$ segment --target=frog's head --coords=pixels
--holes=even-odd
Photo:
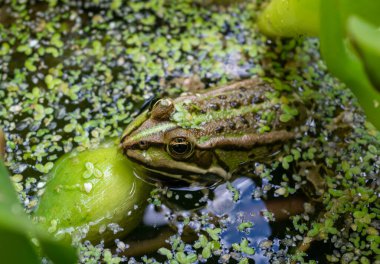
[[[136,168],[143,171],[144,176],[162,181],[169,180],[177,180],[191,183],[196,182],[214,183],[230,177],[229,172],[222,168],[219,164],[212,150],[208,149],[202,149],[197,142],[198,135],[196,129],[181,128],[178,124],[169,117],[175,112],[174,103],[171,99],[161,99],[148,109],[143,112],[127,127],[122,136],[120,145],[125,155],[137,164]]]

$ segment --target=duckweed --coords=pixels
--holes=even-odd
[[[278,91],[266,97],[279,102],[280,91],[297,90],[301,100],[313,102],[308,110],[308,117],[295,141],[284,144],[280,157],[270,164],[256,164],[248,170],[259,175],[261,180],[252,195],[256,199],[270,199],[274,192],[280,195],[299,193],[309,185],[304,175],[297,170],[297,163],[306,161],[324,165],[320,169],[326,190],[318,203],[312,201],[304,205],[305,211],[292,217],[283,239],[273,236],[266,239],[266,247],[262,249],[251,241],[248,233],[231,247],[222,238],[228,222],[199,211],[189,214],[183,224],[198,234],[194,242],[184,242],[178,232],[168,239],[167,247],[158,250],[161,258],[154,254],[141,257],[127,257],[101,242],[97,245],[86,242],[79,244],[81,263],[145,262],[191,263],[198,260],[217,259],[224,263],[232,261],[248,263],[259,253],[272,263],[290,260],[302,262],[315,262],[313,252],[321,240],[328,249],[319,261],[376,263],[379,259],[378,217],[380,213],[378,171],[379,164],[379,133],[368,123],[350,91],[328,74],[318,52],[318,41],[314,39],[267,39],[258,32],[255,24],[261,0],[227,6],[206,6],[197,1],[129,1],[126,5],[121,1],[92,0],[81,3],[62,1],[41,1],[37,4],[21,1],[6,0],[0,7],[0,14],[6,13],[9,19],[0,17],[0,124],[6,135],[6,164],[11,172],[22,202],[27,212],[32,213],[41,197],[52,164],[66,152],[83,151],[96,146],[106,138],[120,136],[123,130],[136,114],[144,100],[161,91],[169,81],[178,77],[198,75],[207,87],[257,75],[271,79]],[[107,175],[88,164],[80,177],[82,184],[71,188],[91,193],[96,190],[91,181],[100,180]],[[157,187],[147,199],[158,208],[165,208],[168,191]],[[299,113],[283,105],[280,121],[287,123]],[[260,212],[272,225],[276,216],[266,209]],[[238,189],[230,188],[237,207],[242,200]],[[273,120],[274,116],[263,113],[263,119]],[[58,223],[51,222],[50,231],[57,229]],[[270,131],[263,122],[260,132]],[[110,227],[101,226],[98,231],[103,231]],[[308,249],[300,246],[307,241]],[[109,226],[117,232],[119,226]],[[247,229],[248,223],[239,228]]]

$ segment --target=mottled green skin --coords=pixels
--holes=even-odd
[[[191,182],[195,180],[202,181],[229,179],[240,164],[255,160],[264,161],[277,153],[282,143],[292,139],[296,136],[297,125],[302,119],[299,109],[303,104],[291,93],[277,90],[268,82],[256,78],[237,82],[227,85],[206,90],[196,93],[186,93],[175,99],[166,99],[158,101],[151,109],[147,110],[135,119],[126,129],[121,141],[121,146],[127,157],[140,164],[154,174],[153,177],[160,177],[166,176]],[[191,144],[193,151],[184,157],[172,156],[168,150],[168,144],[178,137],[186,139]],[[291,109],[293,117],[282,120],[281,116],[287,111],[283,109]]]

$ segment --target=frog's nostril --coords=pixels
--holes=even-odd
[[[138,142],[139,143],[134,145],[134,146],[139,148],[140,149],[144,150],[148,148],[149,147],[149,143],[146,141],[142,140]]]

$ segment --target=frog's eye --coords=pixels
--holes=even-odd
[[[174,158],[181,159],[185,159],[190,157],[193,153],[193,147],[192,143],[187,140],[186,138],[182,137],[175,137],[177,138],[173,138],[167,146],[167,150],[170,155]]]

